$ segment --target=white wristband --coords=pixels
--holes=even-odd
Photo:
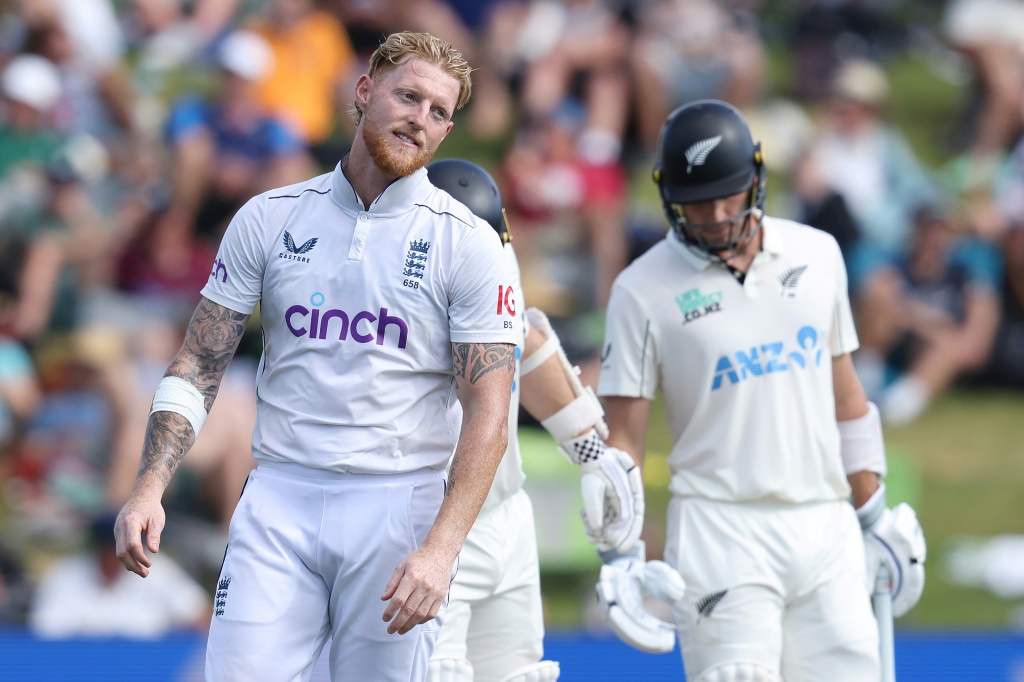
[[[205,400],[197,388],[190,382],[175,376],[166,376],[161,381],[155,393],[150,415],[160,411],[166,411],[178,413],[186,418],[192,427],[197,438],[208,415],[205,406]]]
[[[840,436],[840,451],[845,473],[849,475],[863,471],[869,471],[884,476],[887,472],[886,458],[881,421],[878,409],[873,403],[868,402],[868,413],[862,417],[837,423]]]
[[[590,387],[585,387],[583,393],[549,418],[542,420],[541,424],[559,444],[575,437],[582,432],[603,422],[603,411],[598,400]]]
[[[878,488],[875,492],[861,507],[856,509],[856,511],[862,530],[867,530],[873,527],[882,516],[887,509],[886,494],[886,487],[884,483],[880,483]]]

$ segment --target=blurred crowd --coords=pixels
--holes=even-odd
[[[26,623],[42,635],[108,634],[151,636],[207,623],[230,515],[252,461],[249,444],[255,414],[254,371],[262,346],[257,313],[205,427],[167,494],[168,525],[147,591],[111,557],[112,514],[126,499],[134,480],[152,394],[177,346],[205,281],[215,274],[218,241],[235,210],[253,194],[330,171],[346,151],[353,129],[346,113],[356,80],[379,41],[393,30],[427,30],[459,46],[474,67],[473,99],[439,154],[468,156],[496,173],[503,191],[529,303],[549,312],[572,358],[586,365],[601,345],[602,312],[616,273],[664,234],[666,225],[649,177],[662,121],[676,106],[701,98],[722,98],[741,108],[764,145],[770,170],[769,213],[805,222],[835,235],[846,256],[862,347],[854,360],[866,388],[890,426],[911,422],[953,383],[1024,388],[1024,141],[1024,0],[956,0],[946,3],[816,0],[0,0],[0,623]],[[892,65],[909,58],[961,95],[950,113],[920,112],[937,135],[925,162],[890,116]]]

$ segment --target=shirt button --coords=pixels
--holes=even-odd
[[[360,220],[365,222],[367,220],[367,216],[364,214],[362,215],[360,215]]]

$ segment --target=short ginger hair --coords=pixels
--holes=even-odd
[[[455,108],[459,110],[469,101],[471,94],[471,67],[460,52],[449,43],[430,34],[404,31],[391,34],[385,40],[371,55],[367,75],[374,80],[396,68],[410,59],[417,58],[440,67],[459,82],[459,92]],[[347,110],[350,117],[357,126],[362,118],[362,112],[354,102]]]

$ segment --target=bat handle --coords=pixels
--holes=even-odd
[[[892,577],[887,565],[883,562],[879,566],[875,581],[875,587],[871,599],[878,630],[880,650],[881,682],[895,682],[895,660],[893,622],[891,591]]]

